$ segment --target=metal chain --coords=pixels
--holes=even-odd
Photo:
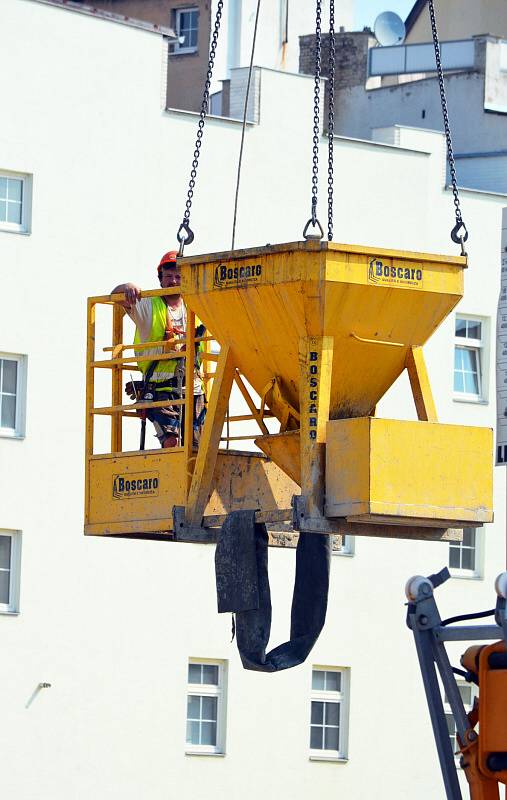
[[[318,189],[319,154],[320,132],[320,108],[322,33],[322,0],[316,0],[316,22],[315,45],[315,75],[314,98],[313,139],[312,195],[311,204],[311,216],[304,229],[303,236],[306,239],[322,239],[325,234],[317,217]],[[309,234],[308,231],[310,227],[319,229],[320,234]]]
[[[330,0],[329,48],[328,113],[328,241],[332,241],[333,237],[333,217],[334,183],[334,102],[335,80],[336,47],[335,24],[335,0]]]
[[[209,107],[210,91],[219,33],[222,15],[224,0],[218,0],[217,10],[211,43],[206,77],[195,145],[185,208],[182,222],[178,230],[177,239],[180,244],[179,255],[182,256],[186,244],[191,244],[194,239],[194,233],[190,227],[190,216],[202,143],[205,122]]]
[[[461,251],[462,255],[466,255],[464,244],[468,238],[468,231],[462,218],[457,181],[456,168],[453,150],[452,138],[449,118],[441,56],[440,46],[435,13],[434,4],[434,0],[428,0],[428,4],[433,40],[439,85],[442,110],[447,148],[447,156],[451,178],[454,201],[456,224],[451,232],[451,239],[457,244],[461,244]]]

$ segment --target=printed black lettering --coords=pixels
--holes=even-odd
[[[384,277],[388,278],[390,274],[390,270],[388,266],[386,266],[383,271],[384,273]]]
[[[396,268],[392,266],[390,270],[390,274],[392,278],[396,277]]]
[[[123,478],[122,477],[118,477],[118,491],[123,492],[124,490],[124,486],[125,482]]]
[[[317,412],[317,408],[314,402],[309,405],[308,413],[311,414],[316,414]]]
[[[311,365],[310,368],[310,374],[314,375],[318,373],[318,369],[316,365]]]
[[[220,266],[220,280],[223,281],[227,278],[227,268],[224,266]]]
[[[309,422],[310,427],[317,427],[317,421],[316,417],[310,417]]]
[[[411,279],[414,280],[415,276],[415,271],[413,268],[411,271]]]
[[[317,432],[315,430],[311,430],[309,433],[309,438],[312,440],[316,440],[317,436]]]
[[[317,391],[310,391],[309,397],[311,401],[316,401],[317,399]]]
[[[419,283],[422,279],[422,270],[418,269],[416,273],[416,278]]]
[[[317,379],[313,377],[311,378],[310,379],[310,387],[316,387],[318,384]]]
[[[317,361],[318,359],[318,354],[317,352],[311,351],[309,354],[309,360],[312,361]]]
[[[154,478],[153,481],[153,488],[156,489],[158,488],[159,482],[158,478]]]
[[[403,269],[399,267],[397,270],[397,277],[401,279],[403,278]]]
[[[262,267],[261,265],[257,265],[255,268],[256,275],[259,277],[261,276],[262,271]]]
[[[404,279],[409,280],[410,280],[410,269],[406,268],[404,271]]]

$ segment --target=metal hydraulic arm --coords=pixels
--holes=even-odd
[[[501,573],[495,584],[497,595],[496,608],[488,612],[464,615],[442,622],[434,596],[434,590],[451,576],[446,568],[439,573],[428,577],[415,576],[407,582],[405,591],[408,599],[407,624],[413,633],[445,788],[447,800],[462,800],[455,759],[447,726],[441,691],[438,680],[439,676],[454,719],[461,754],[459,764],[463,769],[469,785],[471,800],[499,800],[499,784],[507,784],[507,615],[506,611],[507,573]],[[451,666],[446,649],[446,642],[466,641],[470,642],[498,640],[495,644],[469,647],[460,660],[465,670],[456,670]],[[479,687],[479,695],[472,710],[467,715],[456,679],[456,673]],[[453,623],[495,614],[495,625],[458,625]],[[480,731],[475,729],[479,723]]]

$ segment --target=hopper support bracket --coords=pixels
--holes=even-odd
[[[211,544],[216,542],[217,538],[217,530],[192,525],[186,522],[186,510],[184,506],[174,506],[172,514],[173,518],[174,541],[190,543]]]
[[[368,537],[434,541],[462,541],[462,530],[457,528],[446,528],[428,527],[415,524],[411,525],[403,525],[386,522],[362,522],[340,517],[308,517],[306,499],[302,496],[295,495],[292,499],[292,522],[294,530],[320,534],[330,534],[336,536],[364,536]]]

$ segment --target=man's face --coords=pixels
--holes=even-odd
[[[162,288],[173,288],[181,285],[181,274],[180,269],[175,265],[173,264],[163,265],[161,272],[161,278],[160,282]]]

